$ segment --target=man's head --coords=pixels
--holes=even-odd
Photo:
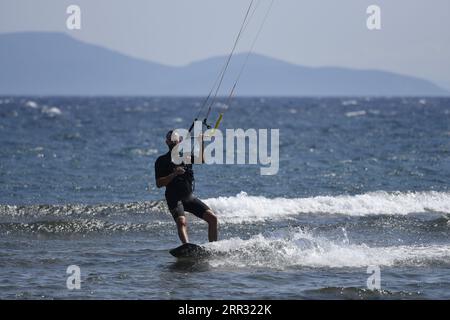
[[[172,130],[170,130],[166,135],[166,144],[168,145],[169,149],[171,149],[183,140],[181,138],[179,135],[176,131]]]

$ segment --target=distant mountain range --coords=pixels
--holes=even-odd
[[[210,58],[179,67],[168,66],[128,56],[99,46],[81,42],[63,33],[35,32],[0,34],[0,95],[166,95],[201,96],[207,94],[214,82],[226,58],[225,56]],[[449,92],[426,80],[383,71],[369,70],[358,70],[334,67],[323,67],[315,68],[296,65],[252,53],[235,94],[249,96],[426,96],[449,95]],[[227,93],[247,54],[239,54],[234,56],[223,85],[222,95]]]

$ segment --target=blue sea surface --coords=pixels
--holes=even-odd
[[[164,190],[155,188],[153,164],[157,157],[166,152],[165,135],[169,129],[189,127],[202,102],[202,98],[112,97],[0,97],[0,299],[7,299],[375,299],[450,299],[450,98],[235,98],[228,107],[222,101],[213,106],[210,122],[214,123],[219,113],[226,110],[221,128],[280,129],[280,160],[278,174],[271,176],[260,175],[261,165],[195,165],[196,194],[216,212],[220,223],[220,241],[208,245],[206,223],[191,215],[187,215],[190,241],[205,245],[212,254],[208,260],[178,261],[167,252],[179,244],[174,222],[164,201]],[[81,268],[81,290],[68,290],[66,270],[72,264]],[[370,290],[367,285],[371,266],[380,269],[380,290]]]

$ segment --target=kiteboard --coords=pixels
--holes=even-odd
[[[195,259],[208,257],[209,253],[207,249],[201,246],[191,243],[186,243],[182,245],[169,251],[171,255],[179,259]]]

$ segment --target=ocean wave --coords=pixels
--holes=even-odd
[[[55,217],[89,217],[104,216],[125,215],[129,215],[152,212],[168,212],[166,205],[164,201],[150,201],[148,202],[143,202],[108,204],[89,205],[77,204],[55,205],[0,205],[0,217],[13,217],[17,218],[21,217],[26,218]]]
[[[39,103],[33,100],[26,100],[23,102],[23,106],[29,109],[36,109],[40,111],[43,114],[49,117],[53,117],[61,115],[62,113],[61,109],[57,107],[53,106],[44,105],[40,106]]]
[[[371,290],[366,288],[350,287],[327,287],[323,288],[307,290],[304,293],[307,298],[311,299],[347,299],[356,300],[379,299],[422,299],[424,295],[419,292],[394,291],[386,290]]]
[[[59,108],[55,107],[51,107],[45,106],[41,109],[41,112],[49,116],[49,117],[53,117],[58,116],[62,114],[62,112]]]
[[[162,222],[160,221],[144,223],[130,223],[132,222],[123,223],[111,222],[99,219],[76,219],[72,220],[40,221],[27,223],[9,222],[0,223],[0,233],[7,234],[16,233],[35,234],[63,235],[72,234],[81,234],[83,235],[91,233],[104,233],[109,234],[115,232],[132,232],[149,231],[162,228],[167,229],[168,225],[172,225],[172,221]]]
[[[205,201],[221,218],[229,222],[239,223],[249,221],[260,221],[294,217],[302,213],[335,214],[354,216],[383,215],[406,215],[412,213],[437,212],[446,214],[450,212],[450,193],[433,191],[404,193],[398,192],[390,193],[381,191],[357,195],[323,196],[304,198],[268,198],[260,196],[250,196],[243,192],[234,197],[222,197],[206,199]]]
[[[405,216],[412,213],[441,213],[446,222],[450,213],[450,193],[433,191],[404,193],[380,191],[357,195],[323,196],[301,198],[269,198],[261,196],[251,196],[243,191],[236,196],[211,198],[204,200],[215,212],[222,222],[229,223],[262,222],[266,221],[292,219],[302,214],[324,214],[353,216],[396,215]],[[127,203],[89,205],[77,204],[55,205],[0,205],[0,217],[40,217],[44,216],[55,217],[71,216],[78,217],[87,217],[141,214],[160,212],[170,217],[165,200],[158,201],[150,201]]]
[[[38,103],[32,100],[27,100],[29,101],[26,101],[24,105],[27,107],[34,109],[37,109],[38,107]]]
[[[357,268],[371,266],[387,267],[398,266],[425,266],[439,264],[450,264],[450,245],[411,245],[371,247],[365,244],[352,244],[345,241],[339,242],[315,235],[301,229],[297,229],[283,236],[265,236],[261,234],[254,236],[249,239],[233,238],[204,245],[213,253],[213,258],[209,262],[213,267],[227,266],[244,268],[250,267],[282,269],[296,267],[313,267],[346,268],[350,267]]]
[[[359,101],[358,103],[358,100],[350,99],[352,100],[347,100],[341,101],[341,105],[344,106],[353,106],[358,105]]]
[[[154,155],[158,153],[158,150],[154,148],[135,148],[131,150],[131,153],[135,155],[142,156],[147,156]]]
[[[346,116],[349,117],[355,117],[362,116],[366,115],[366,111],[364,110],[361,110],[357,111],[353,111],[345,113]]]

